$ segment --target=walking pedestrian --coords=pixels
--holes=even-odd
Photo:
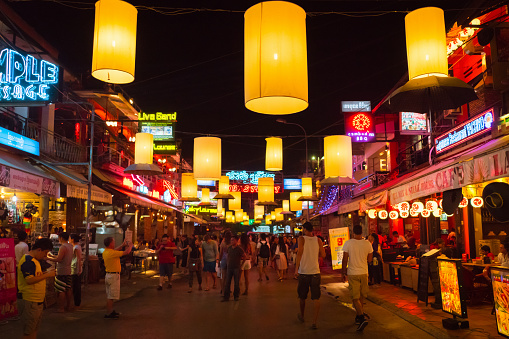
[[[304,323],[305,305],[309,290],[311,293],[311,298],[314,304],[314,314],[313,318],[312,329],[317,329],[317,323],[320,306],[320,298],[321,294],[320,287],[321,279],[319,263],[319,258],[325,258],[325,252],[322,241],[317,237],[313,235],[313,225],[309,222],[305,222],[302,227],[304,235],[299,237],[298,242],[298,251],[296,261],[295,275],[298,279],[298,296],[300,300],[300,312],[297,316],[300,322]]]
[[[71,267],[73,256],[73,247],[69,242],[69,234],[66,232],[61,232],[59,235],[60,248],[57,256],[55,256],[50,253],[48,255],[48,260],[51,261],[56,262],[56,275],[54,283],[55,289],[58,295],[57,298],[57,306],[58,304],[57,312],[62,313],[71,309],[71,299],[72,293],[71,289],[72,283],[72,277],[71,275],[72,271]]]
[[[118,319],[120,314],[113,309],[113,304],[115,300],[119,300],[120,296],[120,280],[121,266],[120,259],[121,257],[130,253],[133,245],[125,241],[117,248],[115,248],[115,240],[111,236],[104,239],[105,250],[102,255],[104,262],[106,274],[105,276],[106,298],[107,299],[106,304],[107,314],[103,317],[106,319]],[[125,250],[121,250],[125,247]]]
[[[19,263],[22,256],[29,253],[29,248],[27,242],[26,244],[27,234],[25,231],[19,231],[17,235],[19,242],[19,243],[15,245],[15,253],[16,263]]]
[[[82,238],[77,234],[72,234],[70,238],[73,249],[73,258],[71,264],[72,286],[72,290],[74,301],[74,306],[79,308],[81,304],[81,280],[82,276],[83,262],[82,249],[79,243]]]
[[[239,300],[240,290],[240,269],[244,263],[246,255],[240,246],[238,246],[239,239],[240,238],[236,235],[231,238],[231,246],[228,247],[228,252],[227,259],[228,257],[227,270],[227,280],[226,278],[224,297],[222,301],[229,301],[230,296],[231,292],[231,283],[232,277],[234,280],[234,289],[233,294],[235,302]]]
[[[284,237],[279,237],[278,245],[277,245],[275,253],[276,264],[278,271],[278,277],[280,282],[282,282],[286,277],[285,271],[287,270],[288,266],[287,261],[288,247],[283,238]]]
[[[240,246],[241,248],[244,252],[246,257],[244,262],[242,266],[240,267],[241,271],[240,270],[241,277],[244,276],[245,288],[245,292],[244,290],[243,295],[247,295],[248,294],[249,282],[249,272],[251,268],[251,266],[252,248],[247,235],[246,233],[242,233],[240,239]]]
[[[257,265],[256,260],[256,242],[257,238],[255,234],[251,234],[249,237],[249,241],[251,248],[251,266],[255,266]]]
[[[218,259],[218,246],[216,242],[209,236],[211,235],[205,235],[203,244],[202,245],[204,266],[203,264],[203,270],[205,277],[205,291],[209,291],[210,287],[209,286],[209,279],[213,280],[213,289],[217,288],[216,287],[216,263]]]
[[[168,288],[172,288],[172,282],[173,266],[175,262],[175,258],[173,252],[177,248],[175,244],[169,239],[167,234],[163,234],[161,242],[157,245],[156,254],[159,258],[159,285],[157,290],[162,290],[165,277],[168,277]]]
[[[220,249],[219,257],[220,261],[221,277],[221,289],[220,293],[223,294],[225,290],[226,275],[227,265],[227,252],[229,245],[230,247],[231,239],[232,235],[230,231],[225,231],[223,241],[221,242]]]
[[[260,237],[261,239],[257,246],[258,267],[259,271],[259,277],[258,281],[261,282],[262,280],[262,274],[264,274],[267,281],[269,280],[269,278],[266,271],[267,269],[269,259],[271,255],[270,248],[268,242],[266,238],[266,234],[262,233]]]
[[[179,269],[181,260],[182,260],[182,252],[180,248],[182,247],[181,237],[179,236],[176,237],[175,242],[177,248],[173,251],[175,258],[176,264],[176,268]]]
[[[182,265],[181,265],[184,269],[184,274],[186,274],[186,269],[188,265],[188,258],[189,246],[190,242],[186,234],[184,234],[181,239],[182,245],[180,248],[180,249],[182,253]]]
[[[53,244],[51,240],[47,238],[41,238],[36,241],[31,250],[20,258],[17,269],[18,289],[21,299],[18,298],[18,306],[21,316],[21,322],[23,329],[24,338],[36,338],[39,327],[41,322],[46,292],[46,279],[51,278],[55,276],[55,270],[51,269],[43,273],[39,261],[46,258],[49,252],[53,248]]]
[[[362,331],[368,324],[369,316],[363,311],[363,300],[368,296],[368,262],[371,262],[373,257],[373,248],[369,241],[362,238],[362,227],[356,224],[353,228],[354,238],[345,242],[343,246],[342,281],[348,281],[349,285],[349,289],[352,296],[353,302],[356,312],[355,322],[358,326],[357,331]]]
[[[201,272],[203,265],[203,254],[199,239],[197,237],[193,239],[190,239],[189,243],[188,257],[187,259],[189,275],[189,288],[188,293],[192,293],[193,279],[194,273],[196,273],[197,278],[199,286],[199,290],[202,290],[202,277]]]

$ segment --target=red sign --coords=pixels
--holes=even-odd
[[[370,142],[375,140],[375,129],[373,115],[369,112],[359,112],[355,113],[345,113],[345,134],[351,137],[353,142]]]
[[[14,246],[14,239],[7,238],[5,239],[0,239],[0,320],[16,316],[18,312],[16,304],[17,293],[16,286],[16,266]]]
[[[259,192],[258,191],[258,187],[257,185],[249,184],[231,184],[233,185],[229,185],[229,191],[232,192],[255,193]],[[282,192],[282,188],[281,185],[275,185],[274,187],[274,191],[276,194]]]

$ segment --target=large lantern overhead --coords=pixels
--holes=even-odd
[[[131,83],[134,79],[135,68],[136,46],[137,11],[134,6],[126,2],[118,0],[101,0],[96,3],[93,50],[92,71],[91,75],[99,80],[109,83],[120,84]]]
[[[260,205],[256,205],[256,201],[254,207],[254,219],[257,220],[262,220],[264,216],[265,209],[264,206]]]
[[[283,167],[283,156],[282,139],[277,137],[270,137],[266,139],[266,171],[281,171]]]
[[[290,200],[283,200],[282,203],[282,210],[284,211],[280,212],[284,215],[293,215],[293,214],[290,210]]]
[[[306,14],[302,8],[292,3],[283,1],[270,1],[259,3],[249,8],[245,13],[245,64],[245,104],[248,109],[255,112],[267,114],[290,114],[300,112],[308,107],[307,49],[306,44],[306,28],[305,24]]]
[[[298,199],[298,201],[318,201],[319,199],[315,196],[313,196],[312,178],[308,177],[303,177],[302,179],[301,177],[302,187],[301,195]]]
[[[201,200],[197,197],[197,182],[195,178],[194,180],[194,176],[193,173],[182,173],[181,186],[181,201],[186,201],[190,202],[199,201]]]
[[[219,180],[221,176],[221,139],[216,137],[198,137],[194,139],[193,167],[195,179],[200,180]]]
[[[233,195],[229,193],[229,177],[227,176],[221,176],[218,184],[219,190],[218,194],[215,195],[214,199],[234,199]]]
[[[291,192],[290,195],[290,211],[296,212],[297,211],[302,210],[302,203],[298,200],[302,194],[299,192]]]
[[[232,211],[228,211],[224,214],[226,214],[226,222],[229,223],[234,223],[235,221],[234,216]]]
[[[277,205],[274,201],[274,182],[273,178],[269,177],[265,177],[263,178],[259,178],[258,181],[258,205]]]
[[[229,200],[229,210],[240,210],[241,208],[241,192],[231,192],[231,194],[233,197],[233,199]]]
[[[211,205],[210,196],[210,189],[208,188],[203,188],[202,191],[202,196],[201,201],[199,205],[202,206],[209,206]]]
[[[135,163],[127,167],[123,172],[129,174],[142,175],[157,175],[163,173],[160,167],[154,164],[153,163],[153,135],[149,133],[137,133],[135,143]]]
[[[242,222],[244,219],[244,211],[241,209],[237,210],[235,210],[235,218],[236,222]]]
[[[354,179],[352,177],[352,148],[351,137],[343,135],[332,135],[324,138],[324,159],[325,179],[321,181],[321,184],[330,184],[349,185],[359,183]]]
[[[266,225],[270,225],[272,224],[271,215],[272,214],[269,214],[265,215],[265,223]]]
[[[276,208],[274,211],[276,215],[276,221],[284,221],[284,214],[282,214],[283,210],[282,208]]]
[[[434,7],[425,7],[413,11],[405,16],[405,26],[409,79],[431,76],[440,76],[444,77],[448,75],[448,66],[446,36],[444,13],[442,9]]]

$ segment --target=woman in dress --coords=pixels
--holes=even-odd
[[[243,294],[243,295],[247,295],[248,293],[249,281],[249,272],[251,268],[252,248],[250,242],[246,233],[242,233],[240,239],[240,246],[242,250],[243,250],[246,256],[246,261],[245,259],[244,263],[241,268],[240,279],[242,279],[242,275],[244,276],[245,286],[245,290]]]
[[[284,281],[282,280],[287,278],[285,276],[285,272],[288,268],[287,261],[288,248],[284,241],[282,235],[279,239],[278,244],[276,248],[275,254],[275,258],[278,272],[279,281]]]
[[[227,262],[227,250],[230,245],[232,235],[230,231],[225,231],[223,240],[220,246],[219,255],[221,274],[221,292],[220,292],[222,295],[225,285],[226,278]]]

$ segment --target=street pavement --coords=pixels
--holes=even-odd
[[[298,302],[296,290],[298,281],[290,279],[278,283],[275,271],[270,271],[270,281],[257,282],[258,275],[254,269],[250,272],[251,285],[248,296],[241,296],[239,301],[220,302],[221,298],[219,290],[199,291],[195,280],[193,293],[188,293],[187,277],[182,277],[174,282],[172,289],[156,290],[157,276],[145,276],[128,281],[124,278],[122,300],[115,304],[115,310],[121,313],[120,320],[107,320],[103,318],[105,312],[101,302],[104,297],[103,287],[98,284],[87,287],[82,308],[71,313],[61,314],[54,313],[54,308],[45,310],[42,324],[39,333],[39,338],[84,338],[88,339],[109,338],[168,338],[172,337],[189,338],[233,338],[244,339],[253,338],[262,339],[287,337],[294,338],[432,338],[432,336],[383,308],[367,301],[366,310],[373,318],[363,333],[356,332],[355,315],[349,303],[332,296],[323,288],[320,314],[317,331],[311,328],[312,305],[309,300],[304,325],[297,320]],[[21,336],[19,320],[0,327],[0,338],[17,338]]]

